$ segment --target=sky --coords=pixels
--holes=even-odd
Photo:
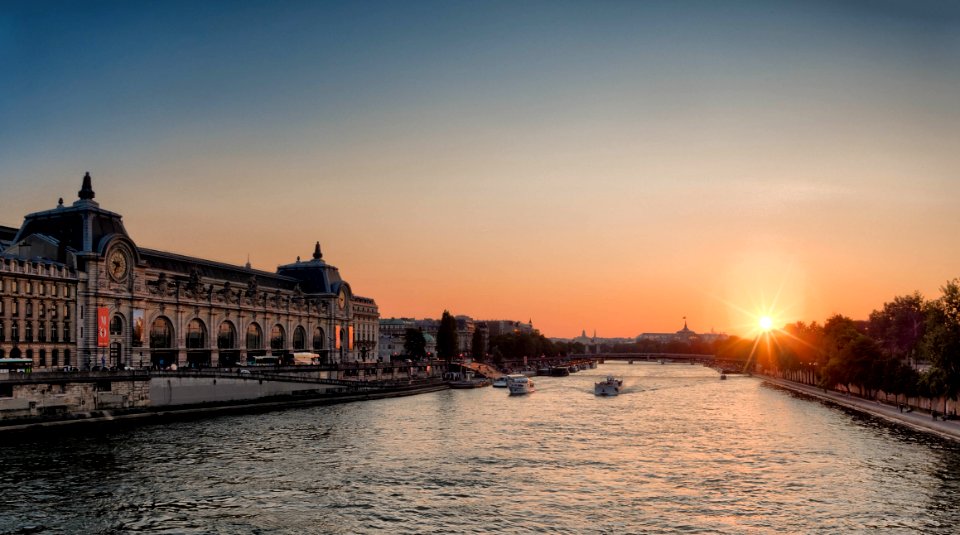
[[[382,317],[439,317],[444,309],[482,319],[529,320],[547,336],[572,337],[583,331],[609,337],[678,330],[686,319],[693,331],[747,334],[764,313],[779,323],[822,320],[836,312],[862,319],[894,297],[916,291],[935,299],[945,281],[960,276],[960,188],[960,3],[914,1],[713,1],[175,2],[6,2],[0,3],[0,225],[19,226],[25,214],[73,201],[87,170],[102,207],[119,213],[137,245],[241,265],[268,270],[311,254],[316,240],[356,293],[376,299]]]

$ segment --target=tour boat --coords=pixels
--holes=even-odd
[[[619,394],[622,386],[622,380],[618,379],[611,375],[608,375],[604,381],[595,383],[595,395],[602,396],[615,396]]]
[[[519,395],[531,393],[536,389],[534,383],[528,376],[516,374],[518,375],[509,375],[507,378],[507,385],[511,395]]]
[[[508,376],[504,375],[493,380],[492,386],[498,388],[506,388],[508,385]]]

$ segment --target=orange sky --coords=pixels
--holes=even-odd
[[[960,274],[956,181],[960,167],[960,117],[957,13],[890,13],[784,5],[777,9],[692,11],[668,5],[605,5],[583,16],[576,4],[504,7],[456,19],[467,6],[439,4],[442,14],[396,13],[418,23],[406,26],[366,13],[221,13],[225,18],[156,18],[123,17],[90,25],[43,20],[14,47],[12,107],[0,107],[0,133],[0,224],[17,226],[25,213],[74,199],[84,171],[91,171],[100,205],[121,214],[134,240],[142,246],[241,264],[269,270],[310,253],[315,240],[357,293],[377,299],[382,316],[438,317],[444,309],[482,319],[531,319],[546,336],[575,336],[583,329],[608,337],[680,329],[685,315],[692,330],[746,333],[764,306],[780,321],[821,320],[836,312],[863,319],[883,302],[915,290],[936,298],[940,284]],[[54,31],[77,46],[31,55],[46,33]],[[352,31],[324,33],[310,25],[314,20]]]

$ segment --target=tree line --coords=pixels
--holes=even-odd
[[[714,353],[718,358],[743,360],[746,366],[756,365],[788,378],[830,389],[840,389],[874,399],[880,395],[893,396],[898,404],[911,397],[922,397],[931,400],[940,399],[946,414],[948,400],[956,401],[960,390],[960,279],[954,279],[943,285],[939,298],[927,300],[918,292],[896,297],[871,313],[867,320],[855,320],[839,314],[830,317],[822,324],[797,322],[750,340],[733,337],[715,344]]]

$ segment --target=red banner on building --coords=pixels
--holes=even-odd
[[[109,347],[109,309],[105,307],[97,307],[97,347]]]

